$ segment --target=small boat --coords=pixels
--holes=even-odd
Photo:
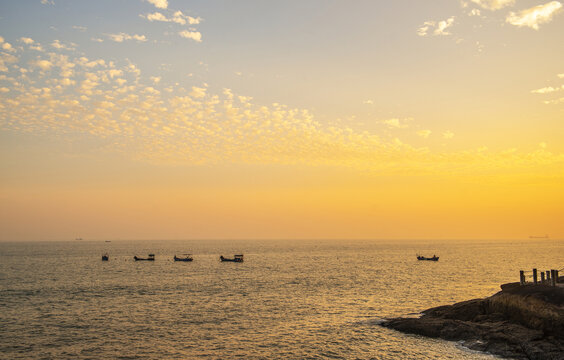
[[[417,259],[420,260],[436,261],[440,260],[438,259],[440,258],[435,255],[432,256],[434,257],[426,257],[418,255],[417,254]]]
[[[193,261],[192,255],[190,254],[184,254],[180,257],[174,255],[174,261],[178,261],[187,262]]]
[[[139,258],[141,257],[134,256],[134,260],[137,261],[154,261],[155,259],[155,255],[153,254],[149,254],[147,258]]]
[[[239,255],[234,255],[234,258],[226,258],[222,256],[220,256],[220,261],[225,262],[243,262],[243,255],[241,254]]]
[[[108,261],[109,259],[109,255],[106,253],[102,255],[102,261]]]

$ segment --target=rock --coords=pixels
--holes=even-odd
[[[516,286],[512,284],[504,284],[500,292],[488,298],[471,300],[451,305],[432,308],[424,311],[420,318],[398,318],[385,321],[381,325],[403,332],[448,340],[461,341],[470,349],[489,352],[504,357],[518,359],[551,360],[564,360],[564,288],[541,285],[535,286]]]

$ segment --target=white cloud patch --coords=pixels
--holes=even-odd
[[[167,9],[168,7],[168,0],[147,0],[150,4],[154,5],[156,8],[163,9]]]
[[[160,12],[156,12],[145,15],[140,16],[152,22],[154,21],[167,22],[171,22],[176,23],[182,25],[199,25],[202,19],[199,17],[195,18],[190,16],[184,15],[181,11],[177,11],[169,18]]]
[[[506,22],[519,27],[528,27],[537,30],[539,29],[539,25],[547,23],[551,21],[554,15],[561,11],[563,5],[558,1],[553,1],[543,5],[539,5],[516,13],[514,12],[510,12],[506,19]]]
[[[516,0],[470,0],[474,3],[485,9],[494,11],[495,10],[499,10],[506,7],[514,5],[515,1]]]
[[[450,35],[447,29],[449,29],[454,23],[455,18],[454,16],[444,20],[438,22],[434,21],[426,21],[417,31],[418,36],[426,36],[430,35],[439,36]]]
[[[191,31],[185,30],[178,33],[181,37],[188,39],[191,39],[197,42],[202,42],[202,36],[200,32],[196,31]]]
[[[147,38],[143,35],[134,34],[132,35],[125,33],[119,33],[117,34],[106,34],[107,37],[111,40],[115,42],[119,42],[120,43],[129,40],[135,40],[138,42],[143,42],[147,41]]]

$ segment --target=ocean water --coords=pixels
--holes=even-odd
[[[89,241],[0,243],[0,359],[236,359],[493,359],[491,355],[470,351],[458,343],[404,334],[378,326],[383,318],[417,314],[426,308],[494,294],[502,283],[518,281],[519,270],[563,268],[564,242],[551,240],[515,241],[215,241]],[[219,255],[231,256],[237,253],[245,253],[245,263],[220,263]],[[188,263],[172,262],[173,254],[192,253],[195,261]],[[441,256],[439,262],[416,261],[416,253]],[[133,255],[145,256],[149,253],[156,253],[155,262],[134,262]],[[110,261],[102,263],[100,255],[109,252]]]

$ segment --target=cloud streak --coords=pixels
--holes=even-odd
[[[506,17],[506,22],[515,26],[522,27],[528,27],[539,31],[539,25],[549,23],[556,14],[560,12],[562,8],[562,4],[556,0],[543,5],[539,5],[519,12],[518,13],[512,12]]]

